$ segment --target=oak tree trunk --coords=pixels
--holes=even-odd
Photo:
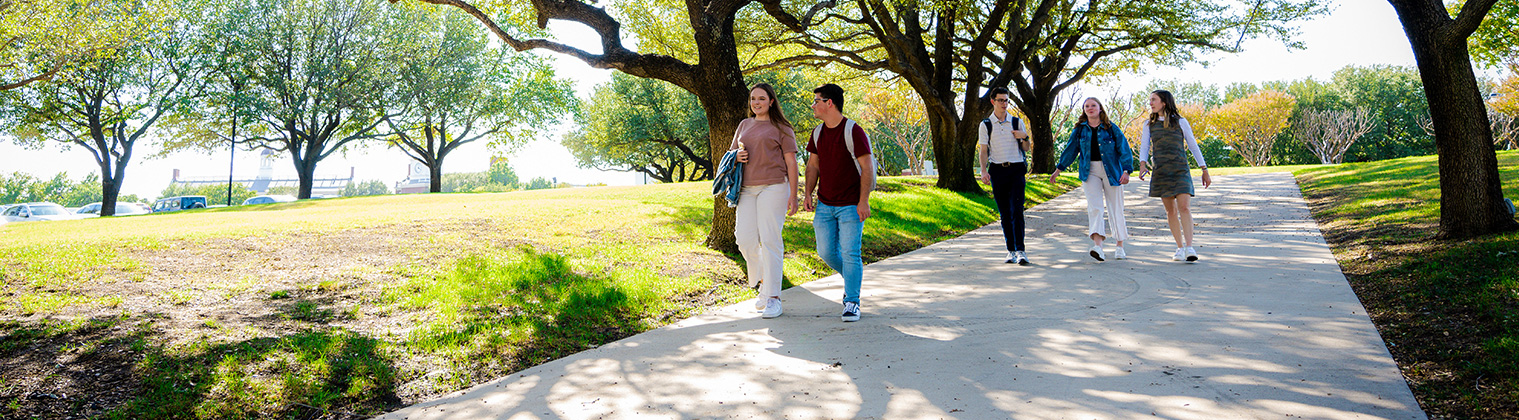
[[[1473,72],[1467,41],[1470,32],[1461,33],[1440,2],[1423,0],[1390,0],[1402,23],[1413,50],[1419,68],[1436,134],[1441,196],[1440,238],[1459,239],[1518,229],[1519,224],[1508,212],[1503,198],[1491,128],[1484,103]]]

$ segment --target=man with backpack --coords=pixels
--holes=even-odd
[[[846,323],[860,320],[860,293],[863,270],[861,251],[863,222],[870,217],[869,196],[875,184],[875,166],[869,139],[862,128],[842,115],[845,91],[835,84],[826,84],[814,90],[813,114],[823,123],[814,129],[806,148],[809,155],[806,167],[804,208],[815,212],[813,221],[818,255],[833,269],[839,272],[844,281],[843,309],[841,319]]]
[[[1031,146],[1021,120],[1008,113],[1010,91],[1004,87],[998,87],[991,90],[990,101],[994,110],[992,116],[981,122],[978,137],[978,154],[982,180],[992,185],[994,199],[997,205],[1008,252],[1005,263],[1029,264],[1024,246],[1024,210],[1027,164],[1026,152]]]

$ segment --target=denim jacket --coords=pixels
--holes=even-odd
[[[724,196],[729,207],[736,207],[738,202],[743,180],[743,169],[744,163],[737,161],[738,148],[729,151],[721,158],[717,174],[713,182],[713,196]]]
[[[1093,128],[1084,120],[1077,123],[1056,166],[1059,170],[1064,171],[1074,161],[1079,162],[1078,171],[1079,179],[1086,180],[1090,170],[1090,130],[1097,130],[1097,137],[1102,153],[1101,160],[1103,164],[1108,182],[1114,186],[1120,185],[1120,173],[1131,173],[1134,169],[1132,149],[1120,130],[1113,124],[1105,124],[1105,127]],[[1118,153],[1112,153],[1116,149]]]

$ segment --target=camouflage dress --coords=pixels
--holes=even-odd
[[[1153,168],[1149,196],[1154,197],[1173,197],[1179,194],[1195,195],[1188,160],[1188,147],[1180,125],[1174,121],[1167,127],[1162,121],[1148,121],[1149,127],[1149,136],[1152,153]]]

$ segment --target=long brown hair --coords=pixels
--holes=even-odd
[[[771,102],[769,107],[766,112],[769,119],[778,128],[782,125],[788,128],[794,128],[784,115],[780,106],[780,102],[772,86],[767,83],[758,83],[749,91],[751,92],[755,89],[760,89],[766,92]],[[756,116],[750,106],[745,106],[746,112],[751,118]]]
[[[1106,113],[1105,107],[1100,100],[1094,97],[1090,97],[1083,100],[1083,108],[1086,101],[1094,101],[1099,107],[1099,115],[1100,123],[1099,128],[1106,127],[1112,125],[1111,121]],[[1085,114],[1083,109],[1082,118],[1082,123],[1089,124],[1089,119]]]
[[[1162,99],[1163,107],[1162,111],[1166,114],[1163,120],[1159,114],[1152,111],[1149,120],[1152,121],[1160,120],[1163,122],[1163,126],[1169,128],[1173,120],[1179,120],[1181,117],[1178,110],[1174,97],[1171,92],[1164,90],[1156,90],[1151,93]]]

